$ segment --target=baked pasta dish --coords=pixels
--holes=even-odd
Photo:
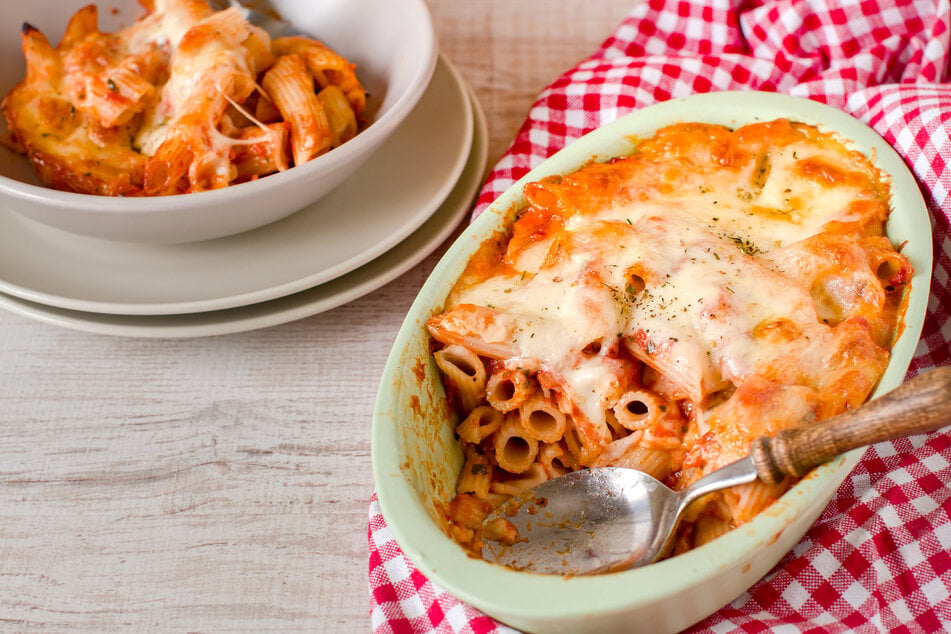
[[[355,136],[366,106],[366,94],[350,62],[317,40],[296,36],[271,39],[264,30],[247,22],[238,8],[215,12],[202,0],[140,0],[147,13],[129,27],[114,33],[99,32],[97,6],[87,5],[72,17],[59,44],[54,48],[42,33],[27,23],[21,29],[27,76],[1,102],[8,129],[8,145],[27,155],[44,185],[67,191],[113,196],[166,195],[221,188],[300,165]]]
[[[883,234],[891,203],[887,178],[864,156],[816,127],[781,119],[734,129],[699,123],[674,124],[639,142],[633,154],[524,187],[527,206],[513,211],[509,228],[481,245],[428,328],[448,397],[461,416],[456,429],[464,459],[456,494],[445,510],[453,538],[478,554],[483,538],[504,540],[504,535],[480,535],[480,523],[492,509],[519,492],[572,470],[615,465],[644,471],[677,490],[746,455],[754,438],[822,420],[865,402],[885,369],[913,268]],[[672,552],[681,552],[705,543],[754,517],[782,494],[793,482],[769,486],[759,481],[706,496],[688,508]]]

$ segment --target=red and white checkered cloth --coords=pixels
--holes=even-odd
[[[539,97],[513,144],[494,168],[480,196],[476,215],[525,173],[572,140],[639,107],[699,92],[751,89],[778,91],[830,103],[868,123],[899,151],[918,179],[934,220],[935,266],[927,318],[910,372],[951,363],[951,197],[951,67],[951,0],[644,0],[594,55],[557,79]],[[766,576],[736,600],[691,629],[698,632],[846,632],[857,631],[930,632],[951,630],[951,436],[945,432],[874,445],[803,540]],[[369,523],[369,572],[372,626],[376,633],[431,632],[495,633],[512,631],[447,594],[420,574],[399,550],[373,498]]]

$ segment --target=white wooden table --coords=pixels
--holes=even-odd
[[[370,421],[378,378],[403,316],[439,253],[380,290],[341,308],[300,321],[253,332],[187,340],[128,339],[71,331],[0,311],[0,629],[232,631],[243,630],[368,631],[366,510],[373,488],[370,461]],[[506,149],[539,89],[595,49],[629,10],[635,0],[480,0],[429,0],[443,51],[472,85],[488,117],[491,163]]]

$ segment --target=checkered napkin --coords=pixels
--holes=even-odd
[[[951,90],[949,62],[951,39],[951,0],[643,0],[594,55],[557,79],[539,97],[517,137],[491,173],[474,211],[476,215],[525,173],[572,140],[639,107],[699,92],[751,89],[775,91],[815,99],[843,109],[875,128],[902,156],[917,177],[934,219],[935,265],[926,325],[910,373],[951,363],[951,197]],[[770,573],[733,602],[691,629],[698,632],[840,632],[863,631],[933,632],[951,629],[951,434],[933,433],[872,446],[808,534]],[[512,631],[452,597],[418,572],[400,551],[373,498],[369,523],[369,572],[372,626],[377,634],[411,632],[508,632]]]

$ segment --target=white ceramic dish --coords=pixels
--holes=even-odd
[[[324,312],[354,300],[379,288],[414,267],[447,239],[468,214],[483,177],[487,158],[487,132],[485,118],[474,95],[470,95],[475,122],[472,146],[465,169],[449,195],[422,226],[392,249],[356,270],[316,287],[269,301],[231,309],[180,315],[156,316],[128,316],[75,311],[47,306],[0,293],[0,307],[35,320],[80,331],[117,336],[161,338],[185,338],[228,334],[253,330],[278,325]]]
[[[41,186],[26,158],[0,148],[0,203],[36,220],[69,232],[115,240],[174,243],[210,239],[262,226],[291,214],[325,195],[358,169],[403,122],[423,94],[435,66],[437,54],[432,23],[424,0],[327,0],[317,3],[300,0],[275,0],[270,4],[287,20],[302,31],[326,41],[354,63],[371,96],[368,106],[370,124],[352,140],[301,166],[251,182],[209,192],[152,198],[113,198],[61,192]],[[31,2],[0,2],[0,56],[7,62],[0,67],[0,94],[5,95],[24,75],[20,45],[20,25],[26,21],[43,31],[54,44],[58,42],[69,17],[88,0],[32,0]],[[101,5],[100,29],[108,32],[129,24],[143,12],[135,0],[117,0]]]
[[[388,251],[424,223],[451,191],[469,158],[474,121],[463,81],[449,64],[441,60],[426,93],[408,119],[353,178],[317,202],[287,218],[258,229],[210,241],[175,245],[139,244],[101,240],[62,232],[0,207],[0,292],[34,302],[71,310],[130,315],[165,315],[220,310],[269,300],[316,286],[353,270]]]
[[[876,395],[901,383],[919,338],[929,292],[932,252],[930,219],[916,182],[900,158],[874,131],[842,112],[816,102],[770,93],[707,93],[642,109],[582,138],[539,166],[504,194],[462,234],[439,263],[416,299],[399,333],[381,379],[373,422],[372,459],[381,509],[403,552],[424,574],[456,596],[503,622],[524,630],[549,632],[616,631],[672,632],[684,629],[732,600],[772,568],[813,523],[862,454],[861,450],[842,456],[813,471],[782,498],[750,522],[711,543],[680,556],[635,570],[596,576],[565,578],[513,571],[469,556],[442,532],[435,521],[435,505],[451,498],[462,462],[437,369],[431,358],[425,322],[439,307],[477,245],[502,226],[506,211],[524,205],[523,183],[573,171],[587,162],[631,153],[633,138],[649,136],[661,126],[683,121],[703,121],[734,126],[786,116],[841,134],[891,176],[894,208],[887,230],[894,243],[907,242],[903,250],[916,268],[902,333]]]

